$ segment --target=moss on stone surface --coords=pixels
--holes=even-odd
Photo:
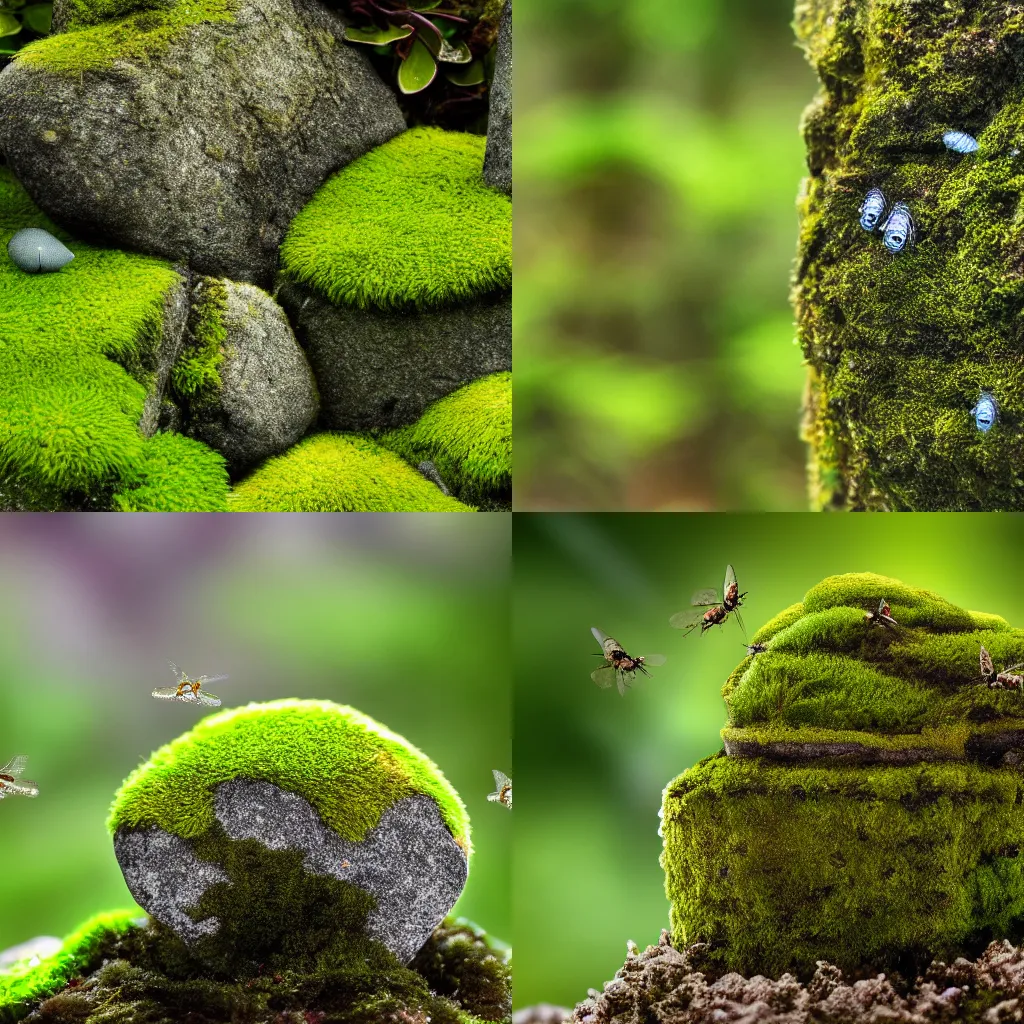
[[[1020,199],[1024,191],[1024,88],[1020,86],[1018,41],[1024,28],[1024,11],[993,4],[911,4],[898,0],[802,0],[797,5],[796,29],[823,87],[804,119],[810,174],[801,203],[802,220],[795,292],[800,340],[811,367],[805,433],[811,445],[812,496],[815,507],[878,510],[978,510],[1024,508],[1024,478],[1018,466],[1024,431],[1024,374],[1018,358],[1024,323],[1024,277],[1020,272]],[[870,188],[879,187],[889,200],[908,203],[917,226],[917,243],[894,256],[858,223],[858,207]],[[970,412],[982,391],[991,391],[1000,405],[999,419],[988,434],[977,430]],[[953,129],[976,135],[981,149],[967,157],[944,149],[942,134]]]
[[[144,6],[135,0],[105,0],[99,3],[77,0],[68,9],[70,29],[30,43],[21,49],[14,58],[17,62],[56,73],[77,74],[84,71],[110,68],[118,61],[146,60],[159,56],[191,26],[207,22],[233,22],[237,0],[178,0],[172,3],[148,2]]]
[[[366,309],[437,308],[511,286],[512,242],[511,200],[486,186],[482,177],[485,138],[431,128],[414,128],[352,162],[328,180],[293,221],[281,249],[282,270],[293,280],[307,285],[333,303]]]
[[[673,940],[677,948],[694,941],[712,942],[718,963],[748,973],[813,972],[816,961],[826,959],[848,972],[899,968],[912,973],[936,956],[951,957],[982,948],[994,936],[1018,939],[1024,931],[1024,819],[1024,779],[1017,771],[964,764],[937,764],[906,767],[782,767],[763,760],[713,756],[668,784],[663,808],[665,848],[662,859],[672,911]]]
[[[138,427],[160,345],[165,295],[180,282],[177,274],[166,261],[77,243],[39,214],[7,168],[0,168],[0,365],[0,466],[4,472],[34,490],[56,494],[67,491],[93,493],[132,478],[147,445]],[[42,227],[58,236],[75,254],[75,259],[57,273],[25,274],[5,257],[6,243],[16,229],[32,226]]]
[[[414,466],[425,460],[432,461],[449,488],[462,500],[475,503],[498,496],[510,496],[512,481],[512,389],[511,372],[490,375],[475,381],[433,404],[415,424],[388,433],[379,439],[381,444],[395,451]]]
[[[911,588],[893,579],[872,574],[850,574],[828,578],[808,592],[803,603],[786,610],[755,634],[754,641],[767,644],[767,650],[743,661],[724,686],[731,728],[779,727],[904,733],[969,724],[974,732],[984,724],[1014,728],[1024,716],[1024,697],[1017,691],[990,689],[980,676],[979,655],[982,644],[992,653],[997,669],[1024,660],[1024,630],[1011,629],[1000,617],[965,611],[929,592]],[[876,608],[881,597],[888,600],[899,628],[887,629],[865,621],[865,612]]]
[[[109,829],[159,827],[186,840],[203,834],[215,824],[212,787],[240,775],[270,782],[307,799],[326,824],[348,840],[361,841],[387,808],[409,795],[424,794],[435,800],[452,835],[466,853],[470,851],[469,821],[463,803],[436,765],[409,742],[355,709],[324,701],[283,700],[225,711],[202,720],[194,729],[163,747],[130,775],[115,797],[108,823]]]
[[[227,335],[224,317],[228,302],[226,283],[221,279],[202,277],[193,291],[189,329],[181,352],[172,370],[171,380],[175,393],[193,409],[206,407],[216,403],[223,386],[219,370],[224,358],[224,345]]]
[[[0,1021],[18,1021],[33,1011],[32,1020],[111,1024],[132,1020],[187,1020],[199,1024],[229,1020],[239,1024],[373,1024],[389,1020],[430,1020],[443,1024],[469,1024],[510,1020],[510,975],[506,960],[479,938],[467,940],[465,927],[449,920],[436,930],[412,965],[405,967],[378,942],[338,932],[317,961],[300,963],[294,949],[272,950],[263,963],[238,964],[236,973],[211,973],[172,932],[155,922],[129,928],[126,915],[105,915],[118,921],[116,926],[94,927],[94,938],[88,949],[69,943],[52,961],[67,961],[60,972],[48,960],[22,974],[15,986],[0,976]],[[341,882],[306,879],[315,886]],[[313,899],[308,909],[314,914],[322,912]]]
[[[224,457],[203,444],[179,434],[159,433],[146,441],[132,480],[112,496],[113,511],[128,512],[226,512],[229,483]]]
[[[270,459],[235,487],[229,498],[229,510],[236,512],[329,512],[342,511],[365,512],[470,512],[476,510],[448,496],[392,452],[373,441],[356,435],[322,433],[308,437],[280,456]]]

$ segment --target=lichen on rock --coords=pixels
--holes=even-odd
[[[810,175],[801,199],[800,243],[794,290],[801,344],[810,366],[804,434],[811,445],[811,484],[814,507],[896,511],[1003,510],[1024,507],[1024,478],[1019,469],[1019,450],[1024,431],[1024,389],[1018,354],[1024,305],[1019,206],[1024,187],[1020,58],[1024,11],[1018,5],[908,3],[896,0],[798,0],[796,30],[823,87],[803,119]],[[870,188],[881,188],[889,203],[906,202],[916,224],[916,242],[895,255],[886,250],[879,232],[864,231],[858,210]],[[1000,408],[992,430],[979,431],[970,412],[983,391],[992,393]],[[941,138],[949,130],[969,131],[981,145],[968,156],[947,150]]]
[[[845,971],[900,970],[912,976],[933,958],[977,954],[992,937],[1019,941],[1024,935],[1024,736],[1024,699],[1019,691],[991,689],[980,673],[979,654],[983,644],[999,668],[1024,659],[1024,634],[996,616],[963,610],[935,595],[871,573],[827,578],[753,636],[767,649],[745,659],[724,685],[730,720],[723,733],[726,750],[685,772],[666,786],[662,810],[666,888],[672,904],[673,944],[708,943],[710,962],[744,973],[813,972],[816,961],[826,959]],[[867,616],[886,598],[896,626],[882,625]]]

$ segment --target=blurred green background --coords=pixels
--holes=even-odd
[[[353,705],[414,742],[441,767],[469,807],[475,848],[466,891],[455,909],[501,938],[511,940],[509,897],[511,814],[485,798],[493,789],[492,767],[511,773],[509,603],[509,516],[492,514],[467,523],[439,515],[122,516],[25,514],[5,516],[0,524],[0,764],[15,753],[29,754],[28,776],[41,786],[38,799],[9,798],[0,803],[0,949],[40,934],[63,935],[97,911],[133,906],[116,862],[104,822],[114,791],[138,762],[202,718],[200,707],[152,700],[151,688],[172,683],[168,658],[194,674],[230,674],[214,688],[228,707],[283,697],[326,698]]]
[[[788,302],[788,282],[797,239],[795,201],[805,168],[798,120],[817,89],[814,75],[795,45],[791,29],[792,0],[527,0],[516,8],[516,301],[515,305],[517,504],[529,509],[806,509],[805,452],[797,433],[805,375]]]
[[[515,522],[514,645],[517,796],[513,867],[513,927],[516,934],[515,997],[517,1007],[544,1001],[570,1006],[613,977],[625,958],[627,939],[644,946],[656,942],[669,919],[659,859],[658,814],[663,786],[701,758],[718,750],[726,713],[720,687],[744,655],[741,629],[732,621],[703,635],[670,629],[668,617],[686,607],[694,590],[722,585],[726,564],[734,564],[741,589],[749,591],[742,612],[749,634],[827,575],[861,570],[885,574],[933,591],[964,607],[1000,614],[1017,627],[1024,625],[1024,517],[1006,514],[907,514],[895,517],[802,515],[518,515]],[[595,687],[588,676],[600,663],[590,626],[602,628],[633,654],[663,653],[669,660],[624,695]]]

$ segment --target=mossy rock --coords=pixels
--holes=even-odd
[[[511,369],[512,206],[509,198],[487,186],[483,178],[484,138],[432,128],[414,128],[348,165],[328,180],[291,225],[282,247],[277,297],[287,311],[316,375],[321,398],[321,426],[336,430],[386,430],[413,423],[434,402],[479,377]]]
[[[480,506],[486,504],[492,510],[510,507],[512,480],[512,373],[502,373],[481,378],[433,404],[415,424],[389,433],[380,438],[381,444],[395,451],[412,464],[431,463],[448,489],[461,500]]]
[[[800,202],[802,222],[795,285],[799,337],[810,368],[805,434],[811,446],[811,482],[815,507],[897,511],[1006,510],[1024,507],[1024,484],[1019,455],[1024,435],[1024,375],[1018,358],[1024,326],[1024,289],[1018,209],[1024,190],[1024,95],[1015,43],[1024,27],[1024,12],[996,4],[908,3],[903,0],[798,0],[796,30],[823,87],[803,119],[810,175]],[[859,225],[859,207],[872,187],[909,206],[916,225],[916,242],[893,256],[879,234]],[[988,433],[977,429],[971,411],[983,391],[990,392],[999,404],[999,419]],[[946,150],[941,138],[949,130],[972,133],[981,146],[967,156]]]
[[[827,960],[845,971],[918,970],[932,958],[977,953],[991,938],[1019,939],[1024,933],[1024,704],[1019,691],[991,689],[979,673],[980,646],[989,649],[998,668],[1024,659],[1024,634],[996,616],[961,609],[935,595],[871,573],[829,577],[753,636],[767,649],[744,660],[724,686],[730,721],[723,733],[727,752],[702,762],[667,785],[663,805],[663,857],[675,945],[710,942],[715,963],[745,973],[813,972],[816,961]],[[865,616],[886,598],[897,626],[885,626]]]
[[[216,714],[157,752],[128,778],[115,798],[109,821],[116,853],[130,891],[142,907],[186,942],[193,955],[217,969],[230,971],[285,951],[295,966],[311,964],[366,937],[385,945],[405,963],[415,954],[458,899],[466,879],[470,849],[469,824],[463,804],[435,764],[405,740],[355,710],[328,702],[285,700]]]
[[[211,973],[168,928],[130,911],[97,916],[65,940],[60,951],[33,967],[26,963],[0,976],[0,1024],[27,1019],[35,1024],[69,1021],[91,1024],[144,1020],[232,1021],[236,1024],[366,1024],[430,1019],[441,1024],[472,1024],[510,1021],[510,970],[506,951],[476,928],[460,920],[447,920],[435,930],[411,965],[403,966],[380,943],[364,942],[348,949],[343,955],[306,970],[285,953],[232,975]]]
[[[185,331],[190,311],[184,277],[166,261],[79,243],[43,216],[7,168],[0,167],[0,253],[13,232],[23,227],[41,227],[61,238],[77,257],[57,273],[25,274],[6,258],[0,259],[0,349],[0,466],[7,503],[18,510],[105,509],[121,504],[112,497],[144,484],[161,508],[207,510],[223,507],[228,486],[222,460],[213,452],[151,436],[157,427],[160,397]],[[194,472],[186,490],[179,486]]]
[[[235,487],[229,498],[229,510],[236,512],[470,512],[476,510],[449,496],[392,452],[373,441],[357,435],[323,433],[309,436],[284,454],[271,459]]]

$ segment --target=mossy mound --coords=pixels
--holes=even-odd
[[[30,43],[18,51],[14,59],[23,65],[38,67],[54,73],[77,74],[90,70],[110,69],[118,60],[147,60],[163,53],[193,25],[215,22],[231,22],[238,7],[237,0],[193,0],[187,3],[173,0],[64,0],[56,23],[61,30],[50,36]]]
[[[463,803],[438,767],[408,741],[354,709],[325,701],[283,700],[225,711],[202,720],[195,728],[159,750],[129,776],[116,795],[108,822],[109,831],[157,826],[181,838],[195,838],[214,826],[213,786],[240,776],[268,781],[308,800],[325,824],[347,839],[359,841],[379,822],[382,812],[404,797],[422,794],[434,799],[454,839],[468,855],[470,851],[469,822]]]
[[[476,510],[448,496],[401,459],[375,442],[357,435],[323,433],[308,437],[282,455],[269,460],[234,488],[229,498],[229,510],[236,512],[404,512],[470,512]]]
[[[213,510],[224,507],[226,484],[221,457],[207,449],[157,436],[147,439],[138,428],[159,361],[166,305],[170,292],[182,286],[180,276],[164,261],[78,243],[41,214],[8,170],[0,167],[0,252],[16,229],[39,226],[58,237],[75,252],[75,259],[58,273],[25,274],[4,257],[0,262],[0,453],[5,490],[20,508],[46,510],[90,506],[90,499],[106,508],[116,491],[115,507],[152,505],[154,510]]]
[[[401,455],[414,466],[425,460],[433,462],[445,483],[461,500],[477,504],[490,500],[511,499],[512,449],[512,373],[505,372],[479,379],[433,404],[416,423],[382,436],[380,443]]]
[[[719,755],[705,760],[668,784],[663,804],[664,865],[674,944],[711,942],[717,963],[748,974],[810,973],[823,958],[847,971],[900,969],[912,975],[936,956],[952,958],[984,947],[994,936],[1019,941],[1024,935],[1024,778],[1017,771],[964,764],[857,767],[782,766],[760,758],[740,759]]]
[[[224,346],[228,336],[225,319],[228,303],[227,283],[222,279],[204,277],[193,291],[193,302],[190,329],[172,371],[171,380],[176,396],[192,410],[200,410],[215,404],[222,391],[223,383],[220,371],[224,358]]]
[[[16,975],[0,976],[0,1020],[102,1024],[128,1020],[186,1020],[201,1024],[230,1019],[237,1024],[371,1024],[391,1020],[430,1020],[444,1024],[473,1024],[510,1019],[510,971],[505,957],[459,921],[448,921],[436,930],[413,965],[405,967],[376,942],[350,948],[331,962],[303,972],[285,954],[232,976],[211,974],[169,930],[155,923],[129,921],[138,912],[99,917],[67,940],[61,952],[33,968],[23,967]]]
[[[1024,727],[1024,697],[1019,691],[991,689],[980,675],[979,656],[982,645],[990,651],[998,669],[1024,660],[1024,630],[1012,629],[999,617],[960,609],[938,596],[874,574],[850,574],[828,578],[808,592],[803,602],[786,610],[754,634],[754,642],[766,644],[767,650],[743,660],[723,689],[729,709],[727,746],[745,740],[761,743],[863,743],[884,757],[886,750],[931,748],[945,756],[987,758],[988,747]],[[882,627],[864,617],[884,598],[889,602],[897,628]]]
[[[511,286],[512,244],[511,200],[486,186],[482,178],[485,138],[431,128],[413,128],[352,162],[330,178],[295,218],[281,247],[282,268],[288,277],[313,289],[332,303],[365,309],[438,308]]]
[[[909,4],[899,0],[799,0],[796,29],[823,86],[804,118],[810,174],[801,203],[802,220],[795,292],[800,341],[811,367],[806,435],[811,445],[813,502],[818,507],[882,510],[1001,510],[1024,507],[1024,478],[1018,464],[1024,433],[1024,373],[1018,360],[1024,322],[1024,278],[1020,273],[1019,203],[1024,191],[1024,89],[1020,84],[1016,41],[1024,28],[1024,13],[997,5]],[[859,224],[859,207],[869,189],[880,188],[890,202],[906,202],[916,223],[917,242],[895,255]],[[999,405],[999,419],[988,433],[977,430],[971,411],[983,390],[993,394]],[[965,156],[945,149],[941,137],[949,130],[970,132],[981,143],[978,152]]]
[[[745,973],[813,972],[816,961],[827,960],[845,971],[919,970],[933,958],[977,953],[991,939],[1024,937],[1024,761],[1024,698],[1019,691],[990,689],[979,670],[980,646],[989,649],[998,668],[1024,659],[1024,633],[995,616],[963,610],[937,596],[872,573],[828,577],[753,636],[766,649],[745,659],[724,686],[730,721],[724,732],[726,751],[702,762],[667,785],[663,803],[664,864],[675,945],[710,943],[714,963]],[[895,625],[868,617],[885,598]]]

